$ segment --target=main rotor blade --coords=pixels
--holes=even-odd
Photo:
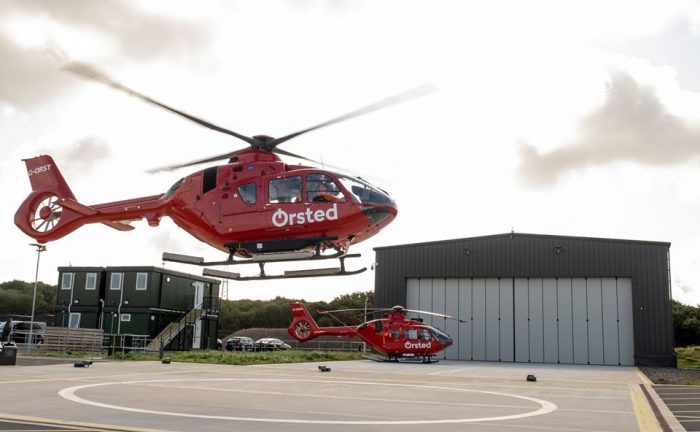
[[[294,153],[284,150],[276,148],[273,148],[272,152],[304,160],[315,163],[321,165],[323,165],[323,163]]]
[[[308,132],[357,117],[372,112],[412,99],[420,97],[435,91],[435,87],[428,85],[423,85],[382,100],[346,114],[313,126],[282,137],[271,140],[268,144],[271,149],[288,140]]]
[[[70,72],[83,78],[98,82],[154,105],[181,116],[200,125],[218,132],[233,136],[253,145],[259,144],[253,139],[224,128],[171,107],[164,104],[131,89],[112,79],[102,72],[87,64],[79,62],[72,62],[63,66],[61,69]]]
[[[385,308],[347,308],[349,309],[344,309],[334,310],[324,311],[318,310],[319,315],[320,314],[327,314],[339,312],[356,311],[365,311],[365,310],[371,313],[372,312],[379,310],[385,310]]]
[[[406,309],[402,309],[407,312],[411,312],[423,314],[432,315],[447,318],[453,318],[453,317],[449,315],[431,312],[425,311],[416,310]]]
[[[235,152],[228,152],[226,153],[206,158],[196,160],[184,163],[176,164],[153,168],[146,171],[146,172],[151,174],[164,171],[170,171],[181,168],[211,162],[227,159],[231,158]]]

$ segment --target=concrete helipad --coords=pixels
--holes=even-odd
[[[158,362],[97,362],[88,368],[76,368],[71,364],[0,367],[0,390],[4,396],[0,408],[0,418],[17,423],[0,422],[0,430],[28,428],[26,423],[55,425],[54,430],[76,428],[99,430],[161,430],[184,431],[198,430],[295,431],[422,431],[429,430],[452,431],[552,430],[565,431],[619,431],[654,430],[658,427],[639,387],[644,377],[634,368],[616,367],[508,364],[442,361],[436,364],[380,363],[366,361],[321,363],[332,370],[320,373],[317,363],[253,366],[231,366],[176,363],[165,365]],[[525,381],[528,374],[536,375],[537,382]]]

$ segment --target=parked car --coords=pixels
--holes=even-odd
[[[282,350],[286,350],[292,347],[279,339],[273,338],[263,338],[255,341],[254,347],[255,351],[267,351]]]
[[[252,351],[254,347],[254,342],[252,338],[243,336],[238,336],[227,339],[225,347],[227,351]]]
[[[29,339],[30,328],[32,328],[32,336],[33,344],[42,344],[44,341],[44,336],[46,329],[46,324],[42,322],[34,322],[33,324],[29,321],[16,321],[14,320],[10,322],[11,328],[9,336],[10,341],[17,343],[28,343]],[[6,322],[0,322],[0,335],[4,332]]]

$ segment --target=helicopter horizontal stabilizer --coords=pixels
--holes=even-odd
[[[134,229],[134,227],[128,224],[119,222],[103,222],[103,224],[119,231],[129,231]]]
[[[79,214],[83,216],[93,216],[99,213],[99,211],[93,208],[80,203],[73,199],[67,198],[66,199],[60,200],[59,204],[64,207],[74,211]],[[120,222],[108,221],[106,222],[101,222],[105,225],[117,230],[122,231],[129,231],[135,228],[127,223]]]
[[[74,211],[79,214],[83,216],[92,216],[98,214],[98,210],[80,203],[70,198],[66,198],[59,201],[59,204],[64,207]]]

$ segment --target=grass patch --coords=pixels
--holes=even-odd
[[[242,365],[284,363],[294,363],[324,361],[333,361],[356,360],[362,359],[362,353],[355,351],[351,352],[321,351],[307,351],[295,350],[260,352],[234,352],[210,350],[203,350],[199,351],[189,351],[165,352],[164,357],[170,358],[172,362],[183,362],[217,364]],[[115,353],[108,359],[121,360],[159,360],[157,353],[130,352],[125,354]]]
[[[687,347],[679,347],[675,348],[675,350],[677,357],[678,368],[683,369],[700,369],[700,346],[689,346]]]

